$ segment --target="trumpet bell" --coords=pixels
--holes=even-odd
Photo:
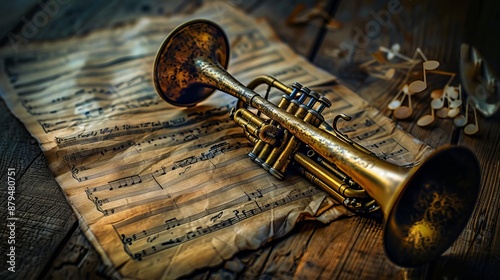
[[[214,91],[215,87],[210,87],[206,77],[200,75],[196,66],[202,62],[210,61],[225,69],[227,68],[229,61],[229,45],[227,37],[222,29],[216,24],[203,20],[194,20],[181,25],[174,30],[166,37],[158,51],[155,60],[153,70],[153,77],[155,88],[160,97],[170,104],[185,107],[192,107],[207,98]]]
[[[404,267],[414,267],[422,265],[440,255],[450,247],[458,237],[466,225],[475,205],[478,194],[480,181],[480,169],[475,155],[467,148],[450,146],[439,150],[434,153],[409,175],[406,185],[401,187],[401,192],[394,204],[386,206],[386,220],[384,234],[384,245],[387,257],[395,264]]]

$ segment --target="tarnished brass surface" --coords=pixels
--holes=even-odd
[[[207,21],[201,20],[189,22],[178,27],[176,32],[171,33],[164,41],[162,46],[155,59],[153,80],[157,93],[166,101],[174,105],[190,107],[195,105],[209,96],[214,91],[213,87],[206,87],[210,81],[204,77],[200,77],[196,68],[197,64],[202,61],[210,61],[225,68],[227,67],[229,60],[229,47],[226,35],[218,25],[209,24]]]
[[[182,25],[173,31],[165,40],[157,55],[153,71],[156,89],[162,98],[175,105],[184,106],[193,106],[207,97],[214,88],[225,92],[239,99],[239,106],[252,107],[269,118],[275,124],[285,131],[282,135],[298,140],[301,147],[311,147],[307,155],[297,153],[290,155],[298,163],[306,176],[338,200],[352,202],[354,198],[345,196],[348,189],[344,184],[353,181],[364,189],[351,192],[363,196],[365,190],[371,198],[363,204],[369,208],[364,210],[376,209],[373,199],[379,204],[385,218],[384,245],[388,258],[397,265],[408,267],[421,265],[439,256],[453,243],[465,226],[473,210],[477,196],[480,182],[480,169],[476,158],[471,151],[463,147],[446,147],[435,152],[421,164],[411,169],[402,168],[382,160],[367,152],[351,141],[321,129],[303,119],[305,115],[297,117],[298,113],[292,114],[268,101],[252,90],[242,85],[223,69],[227,66],[229,49],[225,34],[216,24],[203,20],[196,20]],[[252,87],[260,83],[275,84],[286,94],[290,94],[292,90],[270,77],[259,77],[258,81],[251,83]],[[259,153],[266,157],[274,149],[284,149],[267,144],[259,144],[262,148]],[[253,143],[259,143],[259,134],[253,128],[247,132]],[[333,167],[343,174],[339,177],[329,170]],[[310,159],[309,155],[317,154],[321,160]],[[251,123],[262,125],[261,120],[255,119]],[[288,144],[282,139],[277,139],[277,143]],[[322,165],[321,161],[328,162]]]

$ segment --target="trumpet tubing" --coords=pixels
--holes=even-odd
[[[344,114],[335,118],[332,127],[324,122],[321,112],[332,104],[325,97],[295,82],[290,88],[270,76],[260,76],[246,87],[225,71],[229,58],[229,47],[227,38],[220,26],[205,20],[195,20],[181,25],[169,34],[158,51],[153,70],[155,88],[162,98],[173,105],[191,107],[204,100],[216,89],[220,90],[238,98],[238,105],[231,113],[231,118],[243,128],[246,136],[254,145],[249,157],[279,179],[283,179],[289,167],[295,164],[304,176],[353,211],[362,213],[381,209],[384,214],[384,248],[389,259],[396,265],[409,267],[421,265],[439,256],[453,243],[465,226],[474,208],[480,181],[480,170],[477,160],[471,151],[463,147],[450,146],[437,150],[419,165],[409,169],[394,165],[378,158],[361,146],[340,133],[336,127],[336,121],[341,118],[348,119]],[[262,83],[284,92],[277,106],[252,90]],[[258,111],[258,116],[246,107],[251,107]],[[262,118],[260,114],[265,115],[267,119]]]

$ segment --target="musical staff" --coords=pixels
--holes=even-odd
[[[105,215],[113,214],[133,206],[129,202],[125,208],[117,206],[107,211],[101,207],[105,204],[125,199],[133,199],[137,200],[141,195],[157,190],[161,190],[165,188],[158,181],[160,176],[163,176],[177,169],[210,160],[227,152],[238,150],[247,147],[251,147],[249,143],[238,143],[233,145],[225,142],[223,145],[215,145],[209,148],[208,153],[201,153],[199,157],[191,156],[182,160],[174,162],[171,166],[167,167],[163,166],[153,172],[139,175],[135,175],[121,178],[108,182],[108,184],[85,190],[88,198],[88,199],[96,204],[97,209]],[[103,201],[103,191],[110,192],[122,189],[123,188],[134,188],[139,190],[133,191],[128,190],[126,194],[108,194]],[[201,170],[195,173],[190,171],[190,175],[200,174]],[[195,187],[198,188],[204,184],[200,183]],[[181,176],[186,173],[178,174],[177,172],[176,176]],[[244,157],[236,159],[238,160],[247,159]],[[158,184],[148,184],[153,181]],[[167,193],[166,197],[169,198],[171,195]],[[220,166],[226,163],[221,161]],[[238,175],[240,171],[232,174]],[[227,161],[233,162],[234,158]],[[201,171],[205,172],[208,170],[204,169]],[[172,180],[168,180],[172,183]]]
[[[65,148],[71,146],[89,144],[131,135],[137,135],[154,132],[158,130],[166,130],[174,128],[178,128],[203,122],[213,117],[222,116],[228,114],[230,106],[233,102],[232,103],[222,106],[216,109],[212,109],[194,114],[165,121],[165,120],[148,121],[135,124],[126,123],[119,126],[108,127],[81,133],[70,135],[63,137],[56,137],[55,140],[60,148]]]
[[[218,231],[246,220],[255,216],[285,205],[294,201],[309,197],[320,192],[317,188],[310,188],[305,191],[299,192],[293,192],[293,195],[287,195],[284,197],[267,201],[260,204],[247,204],[243,210],[229,210],[230,215],[222,218],[222,214],[215,220],[211,219],[213,225],[200,226],[173,237],[170,235],[168,239],[162,240],[162,235],[158,234],[157,230],[154,230],[155,234],[154,242],[149,242],[151,240],[149,232],[146,230],[142,231],[142,238],[135,234],[130,236],[120,235],[124,244],[125,250],[135,260],[141,261],[143,257],[171,248],[192,240]],[[139,251],[132,251],[133,242],[137,241],[144,237],[148,237],[149,246]],[[169,230],[182,225],[175,217],[166,222],[165,231]],[[193,221],[193,217],[187,217],[188,220]]]
[[[130,176],[118,179],[119,180],[114,180],[109,182],[110,187],[109,189],[110,191],[116,188],[117,189],[119,189],[123,187],[133,186],[133,185],[142,183],[142,180],[140,176],[138,175],[132,175],[134,176]]]
[[[220,149],[213,147],[221,144],[214,144],[220,141],[231,140],[235,141],[239,138],[243,139],[243,134],[239,131],[238,133],[226,135],[211,141],[198,144],[180,149],[174,152],[168,152],[163,154],[155,155],[145,160],[138,162],[133,162],[125,164],[119,167],[108,167],[107,163],[102,161],[100,162],[95,162],[91,164],[77,166],[73,164],[71,172],[72,172],[74,178],[81,182],[82,181],[90,180],[96,178],[118,171],[123,171],[137,166],[141,164],[148,164],[162,161],[171,158],[176,155],[185,153],[209,147],[211,149],[206,153],[202,153],[198,158],[198,160],[203,161],[211,159],[218,155],[228,151],[242,147],[248,146],[249,144],[245,142],[234,145],[227,145],[227,147]],[[99,167],[103,167],[108,169],[103,169],[99,172],[83,177],[82,178],[82,173],[96,168]],[[174,164],[173,170],[176,168]]]
[[[123,243],[130,245],[135,241],[137,241],[143,238],[147,238],[152,235],[157,235],[161,233],[182,225],[186,225],[195,221],[209,217],[209,221],[214,223],[221,218],[224,212],[232,212],[228,210],[253,200],[248,198],[245,194],[232,200],[217,206],[210,209],[205,209],[202,211],[184,218],[171,218],[164,221],[158,219],[158,225],[141,231],[137,231],[136,220],[126,223],[120,223],[119,225],[115,225],[115,230],[118,232],[126,232],[128,227],[134,230],[128,234],[120,233]],[[262,196],[256,198],[261,198],[265,195],[276,190],[281,186],[284,186],[284,182],[279,184],[271,185],[265,188],[260,192]],[[195,200],[183,202],[184,205],[192,205],[199,201],[199,199],[195,199]],[[247,182],[258,180],[261,175],[248,181]],[[225,192],[235,189],[234,188],[227,188]],[[291,183],[296,183],[297,179],[291,181]],[[166,213],[166,208],[161,210]]]

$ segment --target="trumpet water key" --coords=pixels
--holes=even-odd
[[[154,65],[153,78],[156,90],[163,99],[173,105],[191,107],[206,99],[216,88],[239,99],[238,103],[231,113],[231,118],[243,128],[246,136],[255,146],[248,156],[280,180],[284,178],[290,166],[296,166],[308,179],[354,212],[363,213],[380,209],[384,214],[384,248],[389,259],[396,265],[407,267],[419,266],[440,256],[457,238],[465,226],[473,210],[478,193],[480,181],[480,169],[476,158],[472,152],[464,147],[448,146],[437,150],[416,167],[404,168],[384,161],[344,135],[337,128],[337,120],[350,118],[342,114],[334,118],[332,126],[325,122],[321,112],[332,104],[319,94],[296,82],[290,87],[269,76],[259,76],[246,87],[225,71],[229,58],[229,48],[227,36],[218,25],[206,20],[194,20],[179,26],[166,37],[157,54]],[[283,92],[283,96],[277,106],[252,90],[261,84],[266,84]]]

